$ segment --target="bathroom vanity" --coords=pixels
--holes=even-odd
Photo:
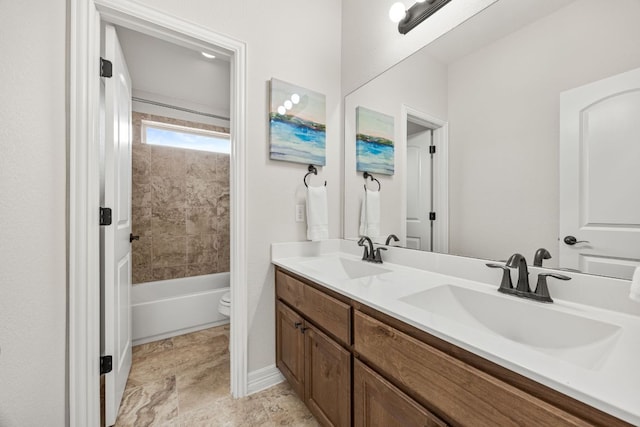
[[[634,340],[629,334],[640,325],[638,317],[604,313],[596,308],[576,307],[564,302],[549,305],[498,294],[497,290],[466,280],[389,263],[378,265],[366,263],[349,253],[305,249],[303,244],[294,244],[301,252],[296,256],[280,249],[287,245],[273,248],[276,289],[277,366],[322,425],[349,426],[381,425],[422,426],[466,425],[470,426],[577,425],[624,426],[640,422],[640,383],[633,381],[638,374],[630,373],[627,378],[617,377],[622,371],[612,367],[621,356],[619,350]],[[569,324],[544,333],[506,338],[499,326],[491,326],[479,311],[471,313],[477,323],[462,317],[466,295],[495,313],[491,316],[500,322],[502,310],[507,315],[538,316]],[[571,322],[592,332],[553,345],[554,335],[573,333]],[[546,327],[546,319],[528,319],[531,328]],[[343,248],[356,243],[341,241]],[[536,341],[548,335],[550,342]],[[515,328],[526,327],[514,320]]]

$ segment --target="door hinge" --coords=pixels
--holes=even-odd
[[[433,221],[436,220],[436,212],[430,212],[429,215],[429,220]]]
[[[100,226],[107,226],[112,224],[112,209],[110,208],[106,208],[100,207]]]
[[[111,355],[106,355],[108,356],[101,356],[100,359],[100,375],[106,374],[111,372],[113,367],[113,360]]]
[[[112,76],[112,68],[113,70],[112,62],[101,57],[100,60],[100,76],[102,77],[111,78]]]
[[[429,145],[429,153],[431,154],[435,154],[436,152],[436,147],[435,145],[431,145],[430,147]]]

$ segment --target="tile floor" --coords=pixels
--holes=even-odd
[[[227,325],[133,347],[133,364],[121,405],[116,425],[120,427],[129,426],[139,427],[154,426],[171,427],[248,426],[319,426],[302,402],[285,382],[263,391],[242,399],[232,400],[229,391],[229,329]]]

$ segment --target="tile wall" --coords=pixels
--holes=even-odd
[[[229,235],[229,155],[168,147],[152,146],[141,143],[141,120],[149,120],[224,132],[229,129],[134,112],[132,118],[133,123],[132,184],[132,233],[141,237],[132,243],[133,284],[229,271],[230,240]]]

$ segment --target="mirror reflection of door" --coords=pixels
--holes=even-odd
[[[636,266],[640,265],[640,199],[637,188],[640,178],[640,78],[640,68],[617,75],[561,93],[560,186],[560,265],[588,273],[630,279]]]
[[[433,192],[433,173],[432,156],[429,149],[433,144],[433,131],[426,127],[416,122],[409,116],[407,123],[407,168],[406,175],[407,181],[406,214],[406,247],[419,250],[428,251],[433,251],[433,235],[432,231],[433,225],[429,215],[432,210]]]

